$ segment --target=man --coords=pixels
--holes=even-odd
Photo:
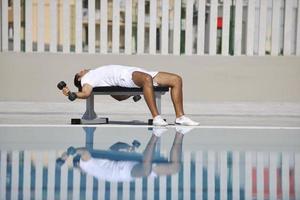
[[[93,69],[84,69],[77,73],[74,78],[74,84],[80,91],[76,92],[77,98],[84,99],[88,98],[91,94],[94,87],[116,86],[133,88],[134,87],[139,87],[143,88],[143,95],[153,118],[153,125],[158,126],[164,126],[168,125],[159,114],[156,104],[153,86],[166,86],[171,88],[171,97],[175,111],[176,116],[175,123],[180,125],[191,126],[197,126],[199,124],[184,115],[183,104],[182,79],[181,77],[175,74],[165,72],[149,71],[136,67],[132,67],[119,65],[108,65]],[[120,101],[131,97],[122,95],[120,96],[112,96],[116,99]],[[69,91],[68,87],[63,88],[63,94],[67,96]]]

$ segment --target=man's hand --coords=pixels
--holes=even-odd
[[[68,94],[70,91],[68,87],[67,86],[63,88],[62,91],[65,96],[68,96]]]
[[[63,94],[66,96],[68,96],[68,98],[70,101],[74,101],[77,97],[75,93],[70,92],[70,91],[67,86],[65,82],[64,81],[60,81],[57,85],[58,89],[61,90],[62,90]]]

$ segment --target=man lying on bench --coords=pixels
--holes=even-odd
[[[171,97],[176,115],[175,124],[191,126],[196,126],[200,124],[192,120],[184,115],[183,104],[182,79],[181,77],[175,74],[165,72],[149,71],[136,67],[132,67],[119,65],[105,65],[107,66],[102,66],[95,69],[84,69],[74,75],[74,85],[78,88],[79,92],[74,93],[78,99],[87,99],[91,95],[94,87],[118,86],[122,87],[133,88],[138,87],[143,88],[143,93],[145,100],[153,118],[153,125],[158,126],[164,126],[168,125],[159,114],[155,100],[153,86],[165,86],[171,88]],[[127,99],[131,96],[123,95],[113,95],[114,98],[120,101]],[[68,96],[71,93],[67,86],[62,89],[64,95]]]

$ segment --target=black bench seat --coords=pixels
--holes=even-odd
[[[101,119],[97,119],[97,115],[94,110],[94,95],[142,95],[143,93],[143,88],[132,88],[113,86],[109,86],[111,87],[94,87],[91,95],[86,100],[86,110],[81,119],[81,123],[91,124],[104,123],[108,123],[108,118]],[[154,86],[155,99],[159,113],[161,113],[161,96],[165,94],[165,93],[169,91],[169,87]]]
[[[141,88],[131,88],[115,86],[112,86],[108,87],[94,87],[93,89],[93,93],[104,92],[143,92],[143,89]],[[167,92],[169,91],[169,87],[167,87],[155,86],[154,89],[155,92]]]

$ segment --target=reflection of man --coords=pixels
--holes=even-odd
[[[72,154],[76,157],[80,156],[79,163],[79,169],[86,173],[95,177],[96,178],[103,180],[116,182],[121,181],[131,181],[139,177],[144,177],[149,176],[154,177],[162,175],[168,175],[176,173],[180,170],[181,163],[182,143],[184,132],[182,129],[177,131],[173,143],[170,153],[170,158],[168,162],[162,163],[153,163],[154,151],[157,141],[161,134],[168,129],[162,128],[155,128],[151,137],[143,153],[143,158],[142,162],[136,161],[118,161],[100,158],[92,157],[91,153],[87,149],[83,148],[78,148],[73,150],[73,153],[67,152],[63,153],[61,159],[65,161]]]

